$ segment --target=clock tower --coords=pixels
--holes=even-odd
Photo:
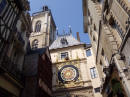
[[[90,69],[88,65],[87,67],[88,62],[86,54],[86,49],[90,48],[90,45],[87,45],[81,42],[73,37],[72,34],[66,34],[62,35],[58,35],[57,39],[53,42],[51,46],[49,47],[52,61],[53,65],[52,70],[53,68],[53,90],[54,94],[52,94],[56,97],[94,97],[94,91],[93,82],[92,82],[90,73],[89,69]],[[101,97],[100,95],[99,97]],[[98,84],[98,81],[97,82]]]
[[[43,10],[39,12],[33,13],[32,18],[32,32],[29,38],[30,42],[31,48],[34,50],[38,48],[43,48],[47,46],[50,46],[55,39],[56,31],[56,26],[52,16],[51,10],[47,7],[49,6],[43,6]]]

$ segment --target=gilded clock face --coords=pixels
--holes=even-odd
[[[68,81],[78,80],[77,79],[79,75],[78,72],[78,70],[75,66],[71,65],[65,65],[67,66],[63,66],[60,70],[58,74],[59,80],[63,82]]]

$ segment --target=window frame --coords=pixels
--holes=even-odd
[[[94,88],[94,92],[96,93],[100,93],[101,92],[100,87],[96,87],[98,88]]]
[[[95,67],[91,67],[93,68],[90,68],[90,72],[91,76],[92,79],[97,78],[97,72]]]
[[[60,59],[64,59],[68,57],[68,52],[64,52],[60,53]],[[65,54],[65,57],[62,57],[63,54]]]
[[[88,57],[92,56],[91,50],[89,49],[87,49],[86,52],[86,56]],[[88,52],[90,53],[87,53]],[[88,55],[89,54],[91,55]]]

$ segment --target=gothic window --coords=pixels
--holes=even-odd
[[[90,68],[91,78],[93,79],[97,77],[96,68],[94,67],[92,68]]]
[[[35,27],[35,32],[40,32],[41,30],[41,21],[37,21]]]
[[[38,40],[36,38],[32,43],[32,49],[37,49],[38,47]]]

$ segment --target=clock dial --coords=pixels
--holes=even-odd
[[[65,65],[67,66],[63,66],[60,70],[58,74],[59,80],[63,82],[68,81],[78,80],[77,79],[79,75],[78,72],[78,70],[75,66],[71,65]]]

